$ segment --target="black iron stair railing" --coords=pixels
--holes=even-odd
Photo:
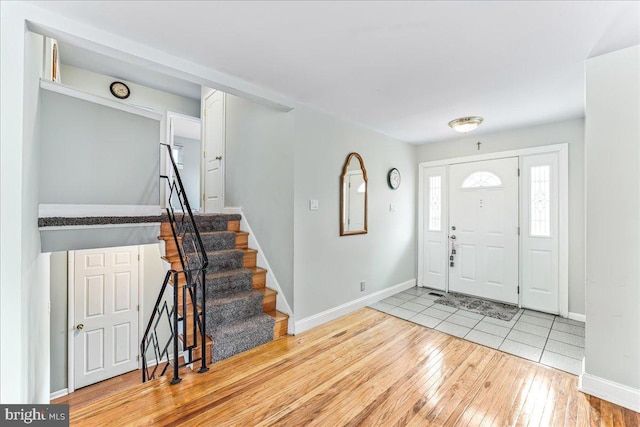
[[[166,144],[160,144],[167,148],[167,154],[172,164],[173,176],[161,175],[168,185],[168,199],[167,214],[182,269],[178,270],[173,269],[167,272],[141,343],[142,367],[142,382],[164,375],[170,367],[174,368],[171,384],[180,383],[179,368],[200,362],[200,373],[208,371],[205,324],[206,298],[205,279],[208,259],[170,146]],[[181,364],[179,358],[180,336],[182,336],[182,351],[185,361]],[[148,358],[150,350],[155,358],[152,364]],[[196,349],[200,349],[200,357],[194,358]],[[181,276],[184,280],[184,284],[180,284]],[[171,283],[172,293],[168,290]]]

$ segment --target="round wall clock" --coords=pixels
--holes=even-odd
[[[113,96],[114,96],[120,99],[124,99],[128,98],[130,94],[130,90],[128,86],[124,83],[123,82],[115,81],[110,86],[110,90]]]
[[[388,173],[388,183],[391,189],[396,189],[400,186],[401,178],[399,171],[395,168],[392,168]]]

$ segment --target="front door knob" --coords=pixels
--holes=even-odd
[[[222,156],[216,156],[215,159],[220,161],[221,159],[222,161]]]
[[[77,330],[82,330],[84,327],[84,325],[82,324],[78,324],[76,327]]]

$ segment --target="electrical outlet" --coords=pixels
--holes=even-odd
[[[360,289],[361,291],[365,291],[365,281],[361,281],[360,284]]]

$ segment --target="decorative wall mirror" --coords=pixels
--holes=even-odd
[[[363,160],[358,153],[353,152],[349,154],[344,165],[341,178],[340,201],[340,236],[363,234],[367,233],[367,199],[368,190],[367,175]]]

